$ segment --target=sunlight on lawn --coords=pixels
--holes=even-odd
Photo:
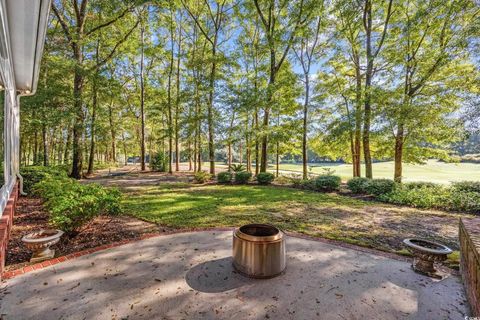
[[[289,188],[264,186],[189,185],[172,183],[167,185],[144,187],[127,194],[124,201],[127,213],[133,216],[162,225],[175,228],[216,227],[231,227],[253,222],[274,224],[287,231],[298,232],[389,251],[397,251],[403,248],[401,242],[403,238],[411,236],[421,236],[446,243],[454,248],[458,247],[456,240],[458,214],[397,207],[372,201],[364,201],[336,194],[321,193]]]

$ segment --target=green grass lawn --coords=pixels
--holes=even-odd
[[[128,214],[144,220],[175,228],[214,227],[237,226],[253,222],[274,224],[282,229],[389,251],[397,252],[403,249],[401,242],[403,238],[417,236],[440,241],[457,250],[457,234],[459,214],[455,214],[436,211],[427,211],[401,207],[357,199],[341,195],[320,193],[281,187],[244,185],[246,186],[198,185],[179,183],[170,183],[157,186],[145,186],[128,188],[124,203]]]
[[[425,181],[445,184],[456,181],[471,180],[480,181],[480,164],[470,163],[446,163],[434,160],[429,160],[426,164],[422,165],[416,164],[404,164],[404,172],[403,174],[405,182],[414,181]],[[313,173],[320,174],[324,172],[321,168],[329,168],[335,171],[335,174],[341,176],[343,180],[347,180],[352,177],[352,164],[337,164],[333,163],[325,164],[314,164],[310,164]],[[374,163],[373,168],[374,178],[384,178],[393,179],[394,164],[392,160],[388,162]],[[281,164],[279,169],[302,173],[302,164]],[[270,166],[269,170],[275,170],[274,166]],[[362,165],[362,174],[364,174],[364,168]]]

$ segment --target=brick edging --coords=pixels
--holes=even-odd
[[[20,275],[51,266],[86,255],[113,248],[147,239],[175,234],[199,232],[210,231],[217,231],[221,232],[226,231],[233,231],[235,227],[230,227],[214,228],[202,228],[182,229],[158,233],[153,233],[145,234],[137,238],[125,240],[103,245],[54,258],[41,262],[23,267],[13,270],[7,271],[2,274],[2,280],[10,279]],[[407,262],[412,260],[408,257],[371,248],[368,248],[329,239],[307,235],[295,232],[286,231],[285,234],[291,237],[320,242],[345,248],[355,250],[360,252],[372,254],[388,258]]]

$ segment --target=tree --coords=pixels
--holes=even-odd
[[[71,49],[72,56],[75,63],[73,86],[74,106],[75,116],[73,126],[73,142],[72,140],[73,154],[72,169],[70,175],[77,179],[81,178],[83,163],[83,151],[82,138],[84,128],[83,94],[84,90],[85,72],[89,72],[102,66],[112,58],[118,48],[130,35],[137,26],[139,22],[138,21],[131,27],[121,34],[121,36],[117,43],[109,53],[97,63],[89,67],[85,67],[84,54],[84,47],[86,42],[96,33],[111,26],[128,15],[133,8],[133,4],[129,4],[125,5],[123,1],[112,1],[105,3],[99,8],[87,0],[75,0],[70,3],[55,1],[52,4],[52,9],[63,30],[64,34]],[[97,13],[102,11],[102,20]]]
[[[264,36],[269,49],[269,63],[270,67],[269,72],[269,87],[267,93],[267,101],[263,111],[263,131],[268,130],[270,115],[274,94],[277,75],[286,58],[299,31],[309,20],[312,14],[315,1],[306,3],[304,0],[295,1],[281,0],[272,0],[264,1],[254,0],[255,7],[263,27]],[[261,159],[260,172],[266,172],[267,168],[268,144],[268,134],[263,134],[261,149]]]
[[[294,51],[300,63],[302,68],[305,88],[303,108],[302,139],[302,158],[303,180],[308,178],[307,164],[308,162],[307,156],[308,152],[307,153],[308,120],[308,115],[310,104],[310,76],[312,64],[317,60],[319,39],[322,26],[324,23],[323,15],[325,15],[324,8],[324,4],[322,3],[319,11],[317,20],[309,24],[305,29],[304,33],[299,36],[301,36],[297,46]]]
[[[394,91],[389,94],[392,99],[391,108],[387,109],[387,119],[392,119],[389,125],[393,129],[395,145],[394,152],[395,167],[394,178],[397,182],[401,182],[405,147],[408,147],[408,161],[420,160],[430,155],[441,156],[441,151],[431,147],[456,139],[457,123],[448,116],[460,108],[465,96],[475,88],[475,68],[469,61],[468,51],[466,49],[478,11],[469,1],[453,1],[446,3],[429,2],[419,5],[406,1],[399,7],[402,24],[398,27],[399,39],[390,57],[403,73],[403,83],[392,82]]]

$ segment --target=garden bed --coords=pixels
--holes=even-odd
[[[92,248],[125,240],[139,239],[142,235],[150,233],[159,233],[171,231],[171,229],[160,227],[154,224],[139,220],[132,217],[121,216],[115,217],[99,216],[87,225],[85,229],[80,234],[70,240],[65,236],[61,239],[60,243],[53,247],[56,251],[56,256],[60,256]],[[7,248],[6,265],[5,271],[12,270],[29,264],[31,253],[22,243],[21,238],[26,234],[44,228],[48,228],[48,214],[43,207],[41,199],[32,197],[20,197],[17,206],[16,214],[11,234],[11,238]]]

